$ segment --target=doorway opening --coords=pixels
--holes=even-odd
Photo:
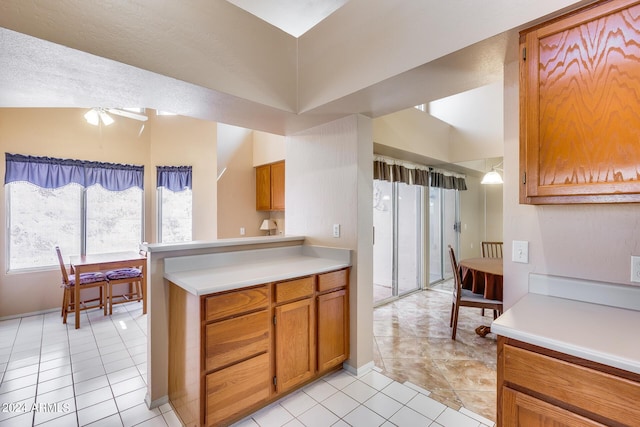
[[[380,180],[374,180],[374,204],[373,208],[374,240],[373,250],[374,256],[373,268],[374,294],[374,305],[379,305],[423,288],[425,226],[424,187],[397,182],[391,182]]]
[[[452,282],[453,274],[449,260],[448,247],[450,244],[455,252],[459,254],[459,238],[461,225],[460,220],[460,199],[458,190],[429,187],[429,288],[434,289],[452,291]]]

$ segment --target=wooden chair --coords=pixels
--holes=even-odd
[[[143,279],[142,270],[139,268],[122,268],[105,272],[109,283],[108,288],[109,314],[112,314],[113,310],[113,305],[123,303],[143,300]],[[129,284],[129,289],[123,293],[114,297],[113,289],[114,285],[118,285],[120,284]],[[141,250],[141,254],[146,255]]]
[[[482,255],[483,258],[503,258],[503,242],[493,242],[483,241],[482,243],[481,241]]]
[[[107,299],[106,301],[108,281],[104,274],[97,272],[91,272],[80,274],[80,295],[85,289],[95,288],[99,288],[99,297],[78,301],[80,311],[93,308],[103,308],[105,316],[107,313]],[[75,285],[75,275],[69,275],[63,260],[59,246],[55,247],[61,270],[62,276],[62,287],[64,288],[61,315],[63,318],[63,323],[67,324],[67,316],[69,312],[75,312],[75,303],[74,299]],[[89,305],[87,303],[94,303],[98,303]]]
[[[482,243],[481,241],[482,255],[483,258],[503,258],[503,242],[493,242],[483,241]],[[485,314],[484,307],[481,313],[483,317]]]
[[[494,310],[494,320],[503,309],[503,305],[502,301],[485,299],[482,295],[476,294],[469,290],[462,288],[462,283],[460,271],[453,248],[449,245],[449,251],[451,263],[454,275],[454,286],[450,326],[453,328],[452,333],[452,339],[455,340],[457,328],[459,309],[461,307],[473,307],[485,309],[490,309]]]

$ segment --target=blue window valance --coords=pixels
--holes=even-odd
[[[175,192],[178,192],[183,190],[192,188],[192,166],[157,166],[157,187],[163,187]]]
[[[143,180],[144,166],[131,165],[57,158],[29,156],[16,154],[5,153],[6,161],[5,184],[18,181],[25,181],[41,187],[50,189],[57,188],[73,183],[86,187],[99,184],[104,188],[111,191],[122,191],[134,187],[143,188]]]

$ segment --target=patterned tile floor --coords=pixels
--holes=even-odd
[[[409,381],[431,392],[430,397],[454,409],[463,407],[491,420],[495,420],[497,378],[496,373],[496,336],[490,333],[484,339],[475,333],[475,328],[481,325],[490,325],[494,317],[489,310],[482,317],[480,309],[464,307],[460,310],[457,337],[455,341],[451,340],[451,329],[449,325],[451,309],[451,293],[428,290],[418,292],[374,309],[374,361],[383,374],[400,382]]]
[[[323,378],[255,413],[235,425],[245,427],[294,426],[405,426],[480,427],[493,425],[491,413],[486,417],[477,389],[488,396],[488,369],[469,354],[489,353],[487,349],[473,349],[474,337],[466,331],[481,319],[479,312],[462,321],[457,342],[453,344],[438,319],[438,313],[448,318],[443,307],[450,297],[428,290],[375,309],[375,339],[376,369],[359,377],[340,371]],[[41,426],[159,426],[166,427],[181,426],[179,419],[168,404],[152,410],[147,409],[144,400],[146,389],[146,316],[142,315],[139,303],[117,305],[112,316],[103,316],[101,310],[82,312],[82,328],[73,330],[73,315],[64,326],[58,312],[0,321],[0,427]],[[393,355],[393,349],[407,353]],[[495,365],[492,384],[495,390]],[[479,344],[494,342],[491,338]]]

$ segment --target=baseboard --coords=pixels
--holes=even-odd
[[[59,308],[54,308],[43,310],[25,313],[16,314],[14,315],[4,316],[0,317],[0,321],[14,319],[18,318],[34,316],[44,314],[50,313],[55,311],[59,311],[62,310],[58,307]]]
[[[375,365],[373,361],[370,361],[370,362],[358,368],[355,368],[345,362],[344,364],[343,362],[343,369],[352,374],[356,376],[361,376],[369,372],[375,368]]]
[[[150,401],[149,395],[148,392],[145,396],[145,402],[147,406],[149,409],[153,409],[163,405],[169,402],[168,395],[163,396],[153,401]]]

